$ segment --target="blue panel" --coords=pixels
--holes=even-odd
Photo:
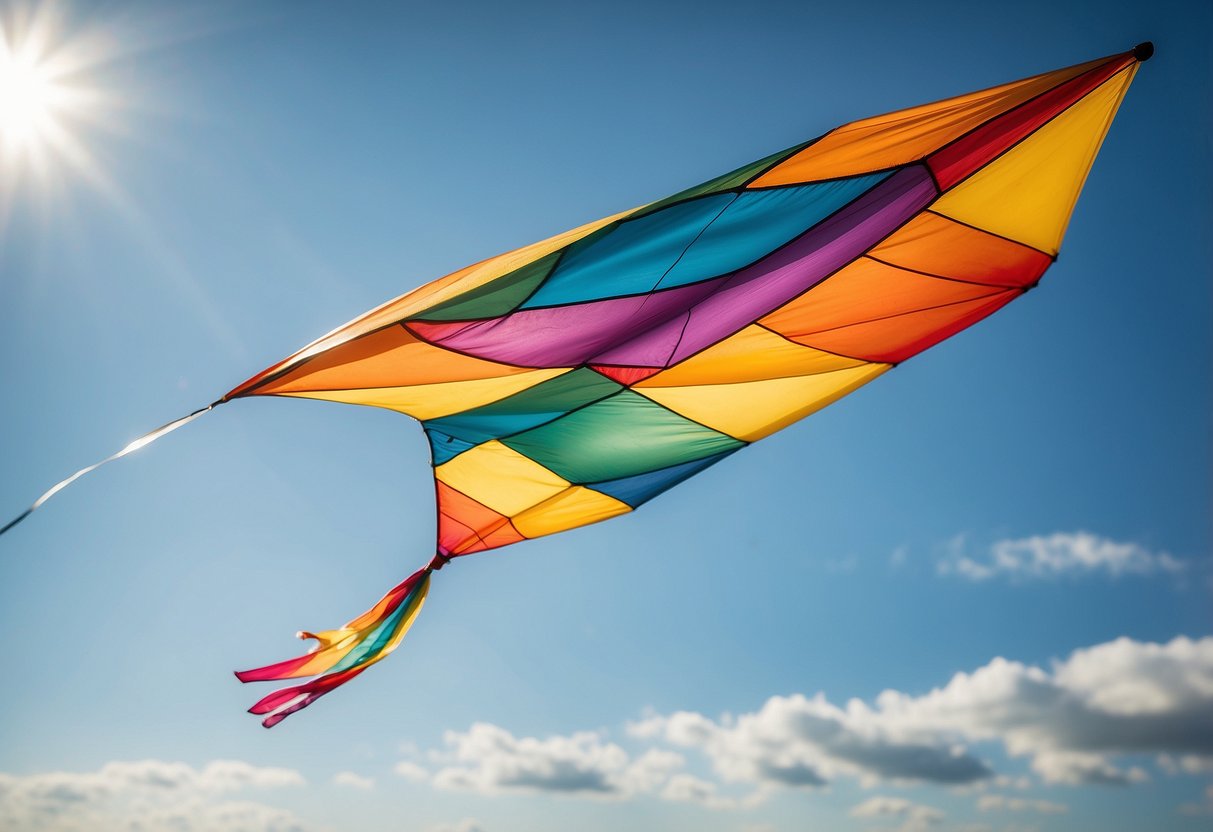
[[[432,463],[435,467],[443,464],[463,452],[473,447],[473,443],[457,439],[439,431],[426,428],[426,433],[431,446],[432,456]]]
[[[572,246],[553,273],[521,308],[559,305],[600,298],[643,293],[652,289],[670,267],[702,231],[737,196],[731,192],[678,204],[636,220],[624,223],[604,235],[595,237],[586,244]]]
[[[623,295],[631,295],[693,283],[743,268],[802,234],[888,177],[888,172],[792,187],[721,194],[679,204],[626,223],[582,246],[573,246],[551,275],[522,308],[560,305]]]
[[[619,500],[634,508],[707,468],[739,449],[733,449],[715,455],[654,471],[625,478],[589,484],[588,487]]]
[[[683,285],[739,269],[756,261],[800,235],[887,178],[888,172],[796,187],[743,192],[716,221],[711,224],[662,279],[659,288]]]

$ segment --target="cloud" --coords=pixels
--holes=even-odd
[[[224,796],[245,791],[300,786],[305,780],[296,770],[261,767],[238,761],[214,761],[199,770],[183,763],[149,760],[133,762],[112,762],[91,773],[56,772],[19,776],[0,774],[0,828],[40,832],[74,832],[78,830],[129,829],[171,829],[182,832],[302,832],[308,828],[299,818],[285,810],[245,800],[230,800]]]
[[[868,819],[900,820],[903,824],[898,828],[904,832],[911,832],[924,829],[937,824],[943,820],[945,813],[933,807],[914,803],[904,798],[883,796],[875,796],[857,805],[850,810],[850,816]]]
[[[966,784],[993,776],[990,766],[948,741],[894,736],[854,702],[845,710],[830,703],[820,694],[812,698],[796,695],[771,697],[757,712],[715,722],[697,713],[679,712],[666,717],[653,717],[628,727],[634,737],[659,737],[675,745],[703,750],[723,781],[789,787],[819,787],[844,774],[871,783],[882,781]]]
[[[373,778],[365,777],[352,772],[342,771],[334,775],[333,780],[334,784],[359,790],[366,791],[373,789],[375,782]]]
[[[428,832],[485,832],[484,828],[479,821],[471,818],[465,818],[455,823],[443,823],[429,828]]]
[[[984,812],[1000,811],[1021,812],[1035,812],[1045,814],[1060,814],[1067,813],[1069,809],[1067,805],[1045,800],[1014,797],[997,794],[987,794],[980,797],[977,803],[978,810]]]
[[[411,782],[422,783],[428,781],[430,777],[430,772],[419,764],[406,760],[397,763],[394,769],[395,773],[407,780]]]
[[[449,731],[443,736],[448,750],[434,756],[451,764],[435,772],[431,781],[436,788],[493,794],[507,792],[549,792],[608,798],[620,798],[655,790],[684,760],[675,752],[653,749],[633,760],[622,747],[605,740],[600,732],[580,732],[567,736],[554,736],[543,739],[528,737],[517,738],[505,729],[486,723],[475,723],[464,733]]]
[[[1202,802],[1194,802],[1181,804],[1177,809],[1180,814],[1191,816],[1213,815],[1213,783],[1204,789]]]
[[[1206,772],[1213,750],[1213,638],[1178,637],[1164,644],[1122,638],[1078,650],[1044,668],[998,657],[923,694],[886,690],[870,701],[831,702],[822,694],[773,696],[752,712],[713,718],[696,712],[651,713],[625,727],[637,750],[626,750],[600,730],[545,737],[519,737],[499,726],[477,722],[464,731],[447,731],[443,747],[428,751],[429,769],[406,759],[395,767],[399,775],[441,789],[485,794],[542,793],[615,800],[643,795],[715,809],[754,807],[780,789],[817,789],[847,777],[863,787],[916,784],[1026,790],[1035,782],[1081,785],[1128,785],[1149,779],[1149,773],[1133,763],[1147,755],[1157,760],[1159,771],[1176,774]],[[990,793],[977,800],[981,811],[1059,813],[1067,807],[1048,801]],[[999,772],[981,755],[992,747],[1026,761],[1034,777]],[[862,804],[865,812],[895,811],[897,798]],[[920,810],[900,820],[917,828],[936,821]],[[703,770],[691,769],[684,755],[694,752]]]
[[[955,575],[975,581],[982,581],[1000,577],[1015,579],[1047,579],[1070,575],[1102,573],[1115,577],[1132,574],[1178,573],[1184,571],[1185,563],[1165,552],[1154,552],[1136,543],[1115,541],[1082,531],[997,541],[991,545],[985,558],[975,559],[965,554],[963,538],[958,538],[949,545],[950,553],[936,564],[940,574]]]
[[[1162,770],[1168,774],[1198,774],[1213,772],[1213,755],[1205,755],[1189,754],[1177,756],[1162,754],[1157,759],[1157,763]]]
[[[1213,710],[1213,636],[1197,640],[1179,637],[1166,644],[1143,643],[1124,638],[1076,651],[1049,671],[997,657],[971,673],[958,673],[945,685],[920,696],[885,690],[871,705],[856,699],[837,707],[820,694],[810,698],[800,694],[772,697],[755,712],[715,720],[692,711],[651,716],[629,726],[631,736],[701,751],[723,781],[789,787],[816,787],[846,775],[868,785],[884,782],[960,785],[993,779],[994,770],[970,750],[972,743],[999,742],[1009,755],[1028,758],[1037,776],[1049,783],[1123,785],[1147,779],[1144,769],[1118,766],[1116,757],[1146,753],[1189,756],[1193,761],[1213,754],[1213,724],[1207,717]]]

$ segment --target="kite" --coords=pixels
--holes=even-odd
[[[430,562],[341,629],[298,635],[316,644],[303,656],[236,674],[243,682],[312,678],[270,694],[250,708],[268,728],[365,671],[396,648],[425,603],[433,573],[453,560],[622,515],[747,446],[813,413],[1032,290],[1055,259],[1075,204],[1105,134],[1141,62],[1154,53],[1145,42],[1130,51],[946,100],[852,123],[660,201],[627,211],[467,267],[397,298],[349,322],[234,388],[216,402],[134,441],[110,460],[140,448],[222,403],[250,396],[297,397],[382,407],[420,420],[431,446],[437,513],[437,547]],[[9,529],[91,466],[53,487],[0,533]]]

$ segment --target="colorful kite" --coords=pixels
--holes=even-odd
[[[420,420],[431,444],[438,516],[434,559],[341,629],[299,635],[317,642],[312,653],[237,675],[243,682],[316,677],[266,696],[250,709],[269,727],[353,678],[395,649],[425,602],[432,573],[454,559],[622,515],[750,444],[833,402],[907,359],[987,316],[1034,287],[1055,258],[1082,184],[1138,65],[1153,53],[1148,42],[1124,53],[943,101],[852,123],[673,196],[481,262],[415,290],[355,319],[233,389],[216,403],[137,440],[113,458],[137,449],[225,401],[255,395],[301,397],[388,408]],[[88,468],[54,487],[3,532]]]

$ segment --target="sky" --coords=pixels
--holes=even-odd
[[[1213,562],[1211,556],[1213,113],[1213,9],[1203,2],[820,3],[745,2],[568,4],[60,3],[36,11],[84,104],[63,114],[60,144],[0,156],[0,516],[16,515],[49,485],[154,427],[196,409],[315,338],[383,301],[461,266],[674,192],[850,121],[1153,43],[1158,52],[1138,73],[1090,175],[1058,259],[1036,291],[825,410],[733,456],[626,517],[460,561],[438,575],[419,622],[392,658],[271,732],[244,711],[262,692],[230,674],[295,654],[295,630],[332,628],[364,609],[431,554],[435,516],[427,444],[413,420],[390,411],[273,398],[240,400],[81,480],[0,540],[0,625],[7,651],[0,695],[0,827],[17,830],[134,829],[414,832],[925,830],[1202,830],[1213,815]],[[6,39],[29,30],[30,6],[3,0]]]

